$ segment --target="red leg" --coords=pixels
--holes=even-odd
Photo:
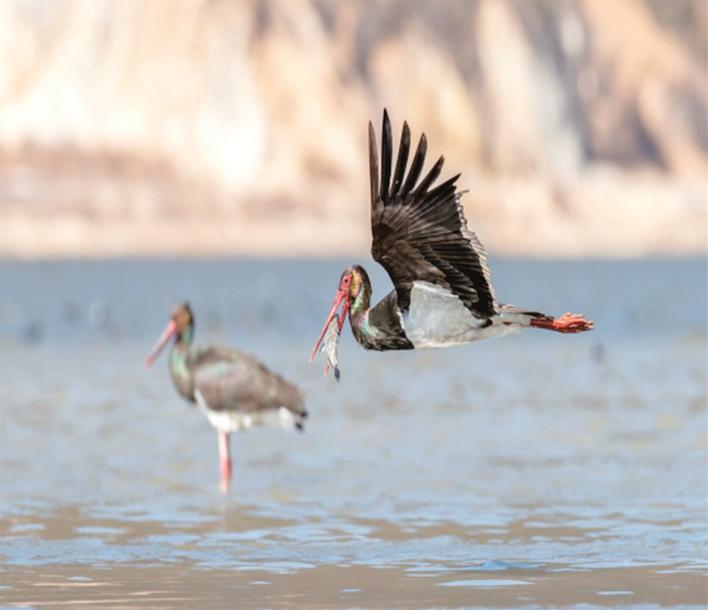
[[[226,493],[229,489],[232,473],[232,466],[230,452],[230,437],[229,433],[218,431],[219,458],[220,466],[220,490]]]
[[[593,326],[593,322],[587,319],[581,314],[577,314],[565,313],[563,316],[553,319],[536,318],[531,320],[530,324],[532,327],[545,329],[563,333],[575,333],[592,330]]]

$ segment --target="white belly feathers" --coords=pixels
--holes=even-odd
[[[209,408],[201,392],[195,390],[195,398],[198,406],[208,419],[211,425],[219,431],[228,433],[244,431],[256,426],[278,426],[288,428],[295,426],[295,418],[292,412],[285,407],[252,412],[232,411],[214,411]]]
[[[505,335],[519,329],[520,325],[493,324],[483,328],[485,321],[474,316],[454,293],[440,286],[427,282],[415,281],[411,290],[409,311],[401,316],[401,323],[408,338],[415,348],[432,348],[463,344],[473,341],[491,337]]]

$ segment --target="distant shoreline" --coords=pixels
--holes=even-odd
[[[45,219],[17,216],[10,219],[0,214],[0,261],[71,260],[192,259],[196,260],[241,259],[299,259],[370,258],[368,237],[363,229],[354,233],[344,228],[325,230],[311,222],[303,222],[296,231],[281,223],[266,223],[250,224],[204,221],[197,223],[121,223],[99,224],[77,218]],[[492,257],[549,260],[611,259],[624,260],[655,258],[683,259],[706,256],[705,242],[695,238],[687,243],[672,238],[671,234],[641,243],[623,243],[621,231],[605,237],[617,239],[616,247],[597,248],[590,240],[569,244],[561,234],[556,242],[529,238],[521,242],[501,244],[498,239],[484,239],[484,232],[478,231]],[[679,228],[677,237],[697,230],[688,218],[683,229]]]

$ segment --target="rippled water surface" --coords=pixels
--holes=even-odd
[[[596,321],[596,331],[572,337],[537,331],[448,350],[375,354],[362,351],[347,332],[340,348],[341,384],[322,376],[323,361],[308,367],[306,359],[332,298],[343,262],[218,262],[3,263],[0,273],[1,406],[0,605],[30,607],[398,607],[703,607],[706,603],[706,268],[702,261],[584,262],[569,263],[492,261],[500,299],[553,313],[580,310]],[[197,343],[226,343],[249,350],[305,388],[311,415],[305,434],[275,429],[259,429],[234,438],[235,484],[229,496],[219,494],[216,434],[205,419],[177,396],[168,377],[166,357],[147,372],[141,362],[165,323],[172,301],[190,299],[197,319]],[[371,264],[376,299],[389,291],[389,280]]]

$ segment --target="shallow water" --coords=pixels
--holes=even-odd
[[[332,298],[343,262],[220,262],[3,263],[0,275],[1,409],[0,605],[31,607],[397,607],[701,607],[706,605],[706,266],[702,261],[584,262],[572,263],[493,261],[497,292],[503,300],[554,313],[582,311],[597,322],[593,333],[565,336],[537,331],[448,350],[375,354],[357,348],[348,330],[340,348],[341,384],[322,377],[323,358],[308,368],[306,359]],[[233,438],[236,483],[229,496],[219,494],[216,435],[202,416],[179,399],[170,384],[165,357],[147,372],[141,362],[165,323],[171,303],[189,297],[197,317],[197,343],[221,342],[246,348],[305,388],[311,415],[305,434],[275,429],[260,429]],[[376,298],[388,291],[389,280],[370,263]]]

